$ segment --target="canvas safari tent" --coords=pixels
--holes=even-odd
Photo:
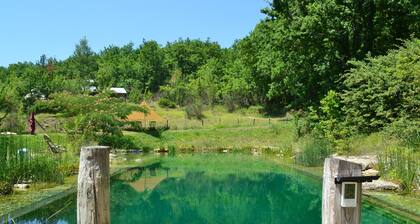
[[[140,103],[140,106],[146,109],[149,112],[145,113],[139,111],[135,111],[131,113],[131,114],[127,116],[127,121],[134,122],[140,122],[143,126],[146,125],[153,126],[157,124],[158,122],[162,122],[165,120],[155,111],[144,101]]]

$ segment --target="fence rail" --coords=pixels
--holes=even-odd
[[[244,127],[261,126],[265,126],[278,123],[284,121],[288,121],[287,119],[277,118],[265,118],[239,117],[235,119],[228,118],[230,119],[222,119],[224,118],[216,119],[204,119],[200,120],[196,119],[179,119],[173,120],[169,119],[165,119],[162,121],[157,122],[155,121],[140,121],[141,126],[146,128],[149,127],[169,127],[169,129],[174,130],[196,129],[211,128],[225,128]]]

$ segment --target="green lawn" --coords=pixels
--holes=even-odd
[[[213,108],[209,108],[203,112],[204,116],[203,121],[195,119],[187,119],[185,111],[181,108],[175,109],[170,109],[162,108],[151,103],[151,107],[165,120],[159,124],[166,125],[166,121],[172,129],[197,129],[220,128],[239,127],[262,126],[266,126],[270,124],[280,120],[280,117],[266,117],[259,113],[258,107],[251,107],[247,109],[244,109],[230,113],[222,106],[214,106]]]
[[[134,137],[136,143],[154,148],[164,146],[174,145],[178,148],[232,148],[255,147],[261,148],[268,147],[280,147],[278,148],[290,147],[293,142],[292,122],[284,121],[276,121],[276,123],[271,125],[251,127],[219,128],[182,130],[171,130],[163,132],[160,137],[154,137],[143,133],[129,132],[125,132],[126,135]]]

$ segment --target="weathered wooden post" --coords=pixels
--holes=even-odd
[[[109,152],[110,148],[106,146],[90,146],[88,147],[82,147],[80,156],[80,160],[78,180],[77,209],[77,224],[110,224],[109,187]]]
[[[362,165],[333,157],[325,159],[324,165],[323,182],[322,217],[322,224],[360,224],[361,210],[362,182],[371,181],[380,177],[378,176],[362,176]]]

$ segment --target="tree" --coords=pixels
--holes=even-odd
[[[139,67],[139,75],[144,86],[143,86],[142,90],[148,90],[152,92],[156,92],[159,90],[159,86],[165,83],[169,76],[169,72],[167,66],[165,62],[165,56],[163,51],[160,47],[156,41],[146,41],[144,40],[138,51],[139,53],[138,59]]]
[[[98,67],[96,60],[97,56],[91,49],[88,44],[88,40],[85,37],[80,40],[78,44],[76,44],[75,49],[73,54],[66,62],[68,75],[71,78],[80,78],[85,80],[88,79],[94,79],[97,71]]]
[[[195,77],[196,71],[210,59],[220,57],[222,53],[221,48],[219,44],[215,42],[196,40],[192,40],[188,39],[184,40],[181,39],[172,43],[168,43],[165,48],[166,60],[170,70],[172,72],[179,70],[181,73],[181,79],[187,80],[190,76]]]
[[[350,68],[348,61],[352,59],[364,59],[369,52],[373,56],[384,54],[389,48],[393,48],[400,43],[402,39],[406,39],[413,35],[418,37],[420,35],[419,26],[420,6],[417,1],[367,1],[355,0],[335,1],[331,0],[313,1],[298,1],[274,0],[269,8],[262,10],[267,14],[267,18],[256,26],[255,30],[243,42],[253,54],[245,54],[249,59],[256,85],[265,95],[266,106],[273,104],[279,107],[292,108],[304,108],[309,105],[317,105],[322,97],[330,90],[338,90],[342,88],[341,75]]]
[[[347,125],[359,132],[364,133],[369,133],[377,131],[400,119],[406,119],[407,124],[418,119],[419,121],[420,107],[420,39],[416,39],[406,42],[400,49],[390,51],[386,56],[370,57],[365,61],[352,61],[354,68],[349,71],[345,76],[344,84],[345,88],[341,95],[343,106],[343,111]]]
[[[0,127],[2,126],[4,121],[11,115],[16,115],[18,114],[20,109],[21,109],[21,103],[19,100],[18,94],[16,90],[15,86],[13,86],[11,82],[8,81],[4,83],[0,83]]]
[[[107,92],[94,96],[76,95],[63,92],[54,94],[51,96],[51,100],[47,101],[38,101],[36,105],[31,109],[38,113],[40,108],[48,108],[49,111],[54,111],[55,113],[59,113],[63,116],[69,118],[66,125],[69,134],[76,137],[82,137],[86,140],[95,141],[101,140],[101,138],[112,136],[122,136],[121,128],[123,124],[123,120],[134,110],[145,112],[147,112],[145,109],[139,106],[128,104],[120,99],[110,97]]]

